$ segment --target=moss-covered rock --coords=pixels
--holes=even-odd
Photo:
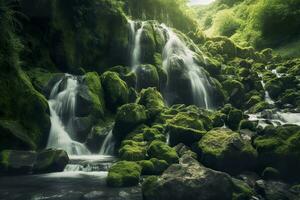
[[[44,150],[38,153],[36,162],[35,163],[34,168],[34,172],[39,173],[59,172],[64,170],[65,166],[68,164],[69,160],[69,158],[67,154],[64,150],[59,150],[47,149],[49,150]]]
[[[290,179],[299,179],[300,175],[299,174],[300,161],[299,157],[300,153],[299,149],[300,135],[300,130],[299,126],[293,125],[287,125],[285,126],[279,126],[275,128],[270,127],[266,127],[263,131],[261,136],[257,137],[254,141],[254,145],[258,151],[259,159],[260,168],[271,167],[275,168],[279,170],[283,178]]]
[[[31,139],[25,128],[21,126],[19,122],[16,121],[0,120],[0,134],[1,132],[0,141],[0,149],[24,149],[22,150],[36,149],[37,147],[35,143],[32,138]]]
[[[140,177],[141,173],[141,169],[140,165],[134,162],[126,161],[120,161],[116,163],[109,169],[107,180],[107,185],[111,187],[126,187],[138,185]]]
[[[226,124],[229,128],[233,130],[237,130],[239,126],[240,122],[243,118],[243,112],[241,110],[235,109],[231,109],[227,117]]]
[[[148,89],[143,89],[140,93],[140,95],[137,101],[138,103],[139,104],[144,105],[148,111],[148,115],[149,114],[151,118],[155,117],[165,106],[164,100],[162,96],[156,88],[146,88]]]
[[[169,133],[169,137],[170,137],[169,141],[172,146],[174,146],[180,143],[184,143],[186,145],[190,146],[194,143],[200,140],[201,138],[205,133],[206,132],[203,126],[203,125],[202,121],[196,118],[197,117],[187,113],[178,113],[174,118],[167,120],[167,132]]]
[[[150,87],[154,87],[159,88],[159,82],[160,84],[159,75],[155,66],[148,64],[145,65],[141,65],[137,67],[135,71],[137,76],[137,89],[141,90],[141,89]]]
[[[241,180],[233,178],[232,180],[233,184],[233,196],[232,200],[243,200],[250,199],[255,193],[255,191],[245,182],[244,182]]]
[[[247,129],[252,131],[256,131],[257,123],[252,121],[246,120],[241,120],[239,125],[239,129]]]
[[[231,80],[229,79],[222,83],[223,87],[227,94],[229,102],[234,106],[239,108],[240,107],[244,104],[245,90],[244,85],[240,82],[237,80]]]
[[[270,167],[266,167],[262,173],[262,178],[265,180],[278,180],[280,177],[280,173],[277,169]]]
[[[122,143],[119,153],[120,159],[130,161],[136,161],[143,160],[147,158],[147,153],[146,144],[143,142],[137,142],[129,140],[124,140]]]
[[[1,141],[7,141],[7,144],[13,145],[9,148],[16,149],[20,148],[20,140],[14,140],[15,136],[23,134],[25,139],[25,137],[29,138],[34,144],[30,144],[29,147],[33,149],[42,148],[46,145],[50,128],[49,106],[45,97],[34,89],[27,75],[19,68],[12,68],[10,72],[0,74],[0,91],[1,95],[0,104],[1,109],[0,114],[1,119],[6,121],[17,121],[18,125],[15,127],[6,123],[5,127],[1,126],[6,130],[1,135]],[[8,141],[9,137],[13,140]],[[0,146],[0,150],[4,148]]]
[[[199,142],[198,145],[198,149],[201,162],[207,166],[217,170],[221,170],[226,171],[232,173],[237,173],[243,170],[252,169],[256,166],[256,162],[257,154],[256,150],[252,147],[251,142],[243,140],[239,133],[232,131],[228,129],[214,129],[205,134]]]
[[[154,140],[159,140],[164,142],[166,141],[166,137],[163,132],[162,132],[158,129],[154,127],[150,128],[145,128],[143,131],[143,136],[144,140],[150,142]]]
[[[34,166],[36,159],[37,155],[36,152],[32,151],[22,151],[8,150],[4,150],[0,152],[0,173],[3,174],[15,174],[13,175],[20,174],[27,174],[31,172]]]
[[[102,73],[101,80],[105,94],[105,99],[108,107],[114,111],[118,107],[128,102],[128,97],[129,93],[127,85],[119,76],[117,73],[108,71],[103,74]]]
[[[104,117],[105,107],[104,92],[102,86],[98,73],[94,72],[89,72],[87,73],[86,73],[78,89],[77,104],[76,114],[80,117],[85,117],[90,115],[94,118]]]
[[[137,126],[145,122],[146,122],[147,118],[146,110],[144,106],[138,104],[132,103],[130,104],[126,104],[120,107],[117,112],[115,121],[115,125],[113,130],[113,134],[118,138],[121,139],[123,138],[131,131]]]
[[[169,164],[178,162],[178,156],[175,150],[167,145],[166,143],[159,141],[155,140],[157,141],[154,141],[150,144],[147,152],[148,154],[151,158],[156,158],[158,159],[167,161]]]
[[[142,175],[158,175],[162,174],[164,170],[166,170],[169,165],[165,160],[158,160],[157,158],[153,158],[149,160],[143,160],[138,162],[139,164],[142,168]]]

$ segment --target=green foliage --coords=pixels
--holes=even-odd
[[[214,24],[212,28],[215,34],[229,37],[236,33],[236,31],[240,28],[241,24],[241,22],[233,15],[232,11],[228,10],[223,10],[219,12],[218,12],[215,17],[214,20]]]
[[[164,23],[168,25],[172,25],[176,28],[186,33],[197,30],[197,23],[192,14],[192,13],[186,4],[186,0],[142,0],[144,1],[138,0],[125,0],[125,8],[130,16],[131,15],[134,19],[138,18],[143,20],[150,19],[154,19]]]

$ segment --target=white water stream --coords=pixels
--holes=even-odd
[[[189,80],[191,85],[193,104],[203,108],[209,109],[213,107],[211,99],[208,91],[211,89],[211,86],[207,76],[204,71],[202,67],[197,64],[194,59],[195,53],[188,48],[184,41],[182,41],[172,29],[163,24],[154,26],[155,31],[163,38],[165,38],[165,45],[163,49],[162,54],[163,61],[162,66],[168,76],[168,80],[172,79],[171,75],[172,67],[172,61],[177,58],[183,61],[182,65],[182,69],[183,73],[185,73]],[[138,22],[133,21],[129,20],[129,24],[132,37],[131,63],[131,67],[134,72],[140,63],[141,64],[140,58],[142,49],[141,48],[141,39],[143,32],[144,27],[146,22],[141,22],[139,28],[137,28]],[[167,83],[167,94],[171,89]],[[181,84],[180,82],[177,84]]]

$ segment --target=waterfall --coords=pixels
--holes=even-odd
[[[274,105],[275,102],[272,100],[269,94],[269,93],[265,88],[265,84],[263,80],[261,80],[261,84],[265,92],[265,101],[269,104]],[[262,78],[262,74],[257,75],[261,78]]]
[[[110,131],[105,138],[105,140],[104,140],[99,153],[101,155],[113,155],[114,153],[115,139],[114,141],[112,130],[110,130]]]
[[[212,107],[211,102],[209,95],[208,90],[211,86],[207,77],[202,67],[195,63],[194,59],[195,53],[189,49],[183,41],[179,39],[179,37],[169,28],[162,23],[161,27],[167,34],[167,41],[163,50],[163,69],[168,73],[168,79],[172,78],[169,73],[171,64],[173,58],[180,58],[183,62],[181,67],[184,68],[185,72],[186,72],[191,84],[192,93],[193,97],[193,103],[198,106],[208,109]]]
[[[196,63],[194,59],[195,53],[188,48],[187,46],[170,28],[163,24],[159,25],[154,23],[154,29],[161,37],[166,39],[166,42],[162,52],[163,63],[162,64],[163,69],[165,70],[168,76],[168,80],[172,79],[170,71],[172,71],[172,67],[170,67],[173,59],[177,57],[183,61],[182,66],[180,66],[182,70],[187,76],[190,82],[192,97],[192,103],[200,107],[208,109],[212,108],[212,104],[209,93],[209,90],[211,87],[209,80],[203,68]],[[141,23],[130,20],[128,20],[130,30],[131,34],[131,67],[133,71],[136,71],[137,66],[141,63],[141,57],[142,53],[141,44],[141,40],[144,27],[147,22],[141,22]],[[163,91],[163,94],[169,103],[173,101],[169,94],[176,92],[171,89],[167,83],[166,91]],[[177,84],[181,84],[180,82]]]
[[[141,27],[137,29],[137,23],[134,21],[129,20],[131,35],[132,40],[131,57],[131,67],[133,71],[135,71],[137,67],[140,63],[141,51],[141,38],[144,26],[144,24],[146,23],[142,22]]]
[[[77,155],[90,154],[89,150],[82,144],[73,140],[75,131],[74,126],[75,114],[76,102],[76,98],[78,86],[78,82],[77,77],[67,74],[63,78],[56,83],[52,89],[48,102],[50,110],[50,115],[51,127],[48,141],[47,148],[57,148],[64,149],[68,154],[73,155]],[[64,85],[66,87],[61,90]]]

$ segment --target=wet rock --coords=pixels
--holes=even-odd
[[[127,83],[122,80],[116,72],[112,72],[108,71],[103,74],[102,73],[101,80],[105,94],[105,100],[108,107],[109,108],[113,111],[114,111],[121,105],[128,103],[128,99],[129,93]]]
[[[145,122],[147,120],[147,116],[145,107],[141,105],[133,103],[129,104],[126,104],[120,107],[117,112],[114,129],[113,128],[113,133],[118,139],[122,139],[123,138],[131,131],[136,127],[141,124]]]
[[[149,65],[142,65],[138,66],[136,70],[137,78],[137,88],[140,90],[144,88],[153,87],[159,88],[159,76],[156,67],[148,64]]]
[[[169,164],[178,162],[178,156],[175,150],[169,146],[164,142],[163,142],[156,140],[150,144],[147,152],[148,154],[151,158],[155,158],[167,161]]]
[[[68,163],[69,162],[69,158],[66,152],[63,150],[48,149],[38,153],[36,161],[34,165],[34,172],[37,173],[41,173],[58,172],[63,171],[65,167]]]
[[[31,173],[36,161],[37,155],[37,153],[33,151],[23,151],[9,150],[5,150],[0,153],[0,173],[7,174],[15,174],[13,175],[20,174],[26,174]]]
[[[174,146],[178,144],[179,143],[183,143],[188,146],[190,146],[194,143],[200,140],[205,133],[206,132],[204,128],[203,122],[199,119],[197,119],[198,117],[194,115],[186,113],[178,113],[175,117],[169,120],[167,120],[167,132],[169,132],[170,138],[170,145]]]
[[[148,177],[143,184],[143,195],[145,200],[158,200],[167,199],[180,200],[184,199],[197,200],[232,200],[232,182],[230,176],[224,173],[215,171],[207,168],[201,165],[194,159],[187,155],[181,158],[179,164],[173,164],[165,171],[161,177]]]

